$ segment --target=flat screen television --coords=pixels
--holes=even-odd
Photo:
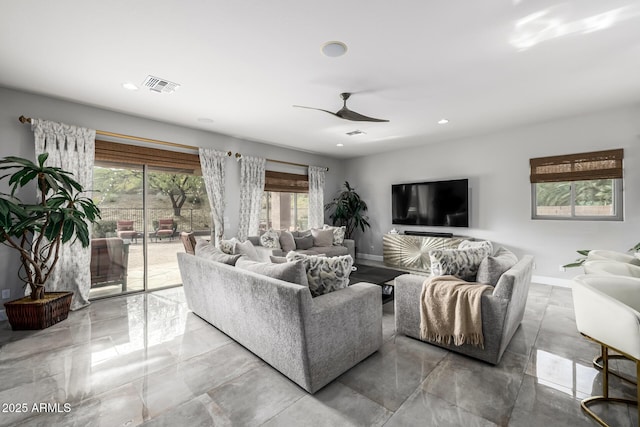
[[[452,180],[392,185],[392,223],[402,225],[440,226],[455,227],[469,227],[468,200],[468,179]]]

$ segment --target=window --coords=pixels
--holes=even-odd
[[[270,171],[265,171],[265,190],[263,194],[260,227],[261,230],[274,229],[299,230],[308,229],[309,198],[308,200],[308,176],[304,175],[285,173]]]
[[[532,207],[532,219],[609,220],[623,220],[623,193],[622,169],[623,149],[614,150],[531,159]]]

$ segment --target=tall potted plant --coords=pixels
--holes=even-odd
[[[346,180],[344,184],[332,201],[325,205],[325,210],[331,211],[330,218],[333,224],[339,226],[345,226],[345,238],[349,239],[353,239],[353,235],[356,229],[360,228],[364,232],[366,228],[370,227],[366,213],[368,209],[366,202],[364,202],[352,186]]]
[[[89,223],[95,223],[100,217],[100,211],[91,199],[81,196],[83,188],[73,177],[72,173],[57,167],[44,166],[49,154],[44,153],[38,156],[37,164],[27,159],[11,156],[0,160],[0,171],[9,172],[0,177],[0,181],[8,179],[10,193],[0,193],[0,242],[18,252],[20,256],[21,266],[19,272],[19,279],[31,288],[31,296],[5,303],[6,312],[13,329],[42,329],[65,319],[68,314],[72,293],[45,293],[45,286],[59,259],[61,245],[68,242],[77,242],[87,248],[90,243]],[[25,203],[16,196],[18,190],[26,186],[36,186],[40,192],[35,203]]]

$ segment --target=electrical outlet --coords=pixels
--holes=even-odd
[[[2,299],[9,299],[10,297],[10,289],[3,289],[2,292],[1,297],[2,295]]]

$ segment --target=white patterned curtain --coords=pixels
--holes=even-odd
[[[240,212],[238,236],[239,240],[243,241],[249,236],[258,235],[261,207],[261,203],[265,182],[265,173],[266,159],[262,158],[247,156],[241,156],[241,166]]]
[[[211,236],[216,245],[223,239],[224,235],[225,185],[225,167],[228,156],[226,152],[217,151],[213,149],[205,148],[199,148],[199,156],[208,197],[211,208],[211,215],[213,223],[212,234]]]
[[[309,228],[322,228],[324,223],[324,197],[325,177],[326,167],[309,166],[308,178],[309,182]]]
[[[72,173],[75,179],[86,190],[90,190],[93,185],[93,175],[95,148],[95,130],[54,122],[36,119],[32,119],[32,131],[34,132],[36,157],[45,152],[49,154],[46,165],[61,168]],[[71,307],[72,311],[81,308],[89,304],[88,300],[91,282],[90,264],[91,258],[91,247],[83,248],[79,241],[73,243],[69,242],[62,246],[58,262],[46,284],[46,291],[70,291],[74,293]],[[88,229],[91,233],[91,223]]]

